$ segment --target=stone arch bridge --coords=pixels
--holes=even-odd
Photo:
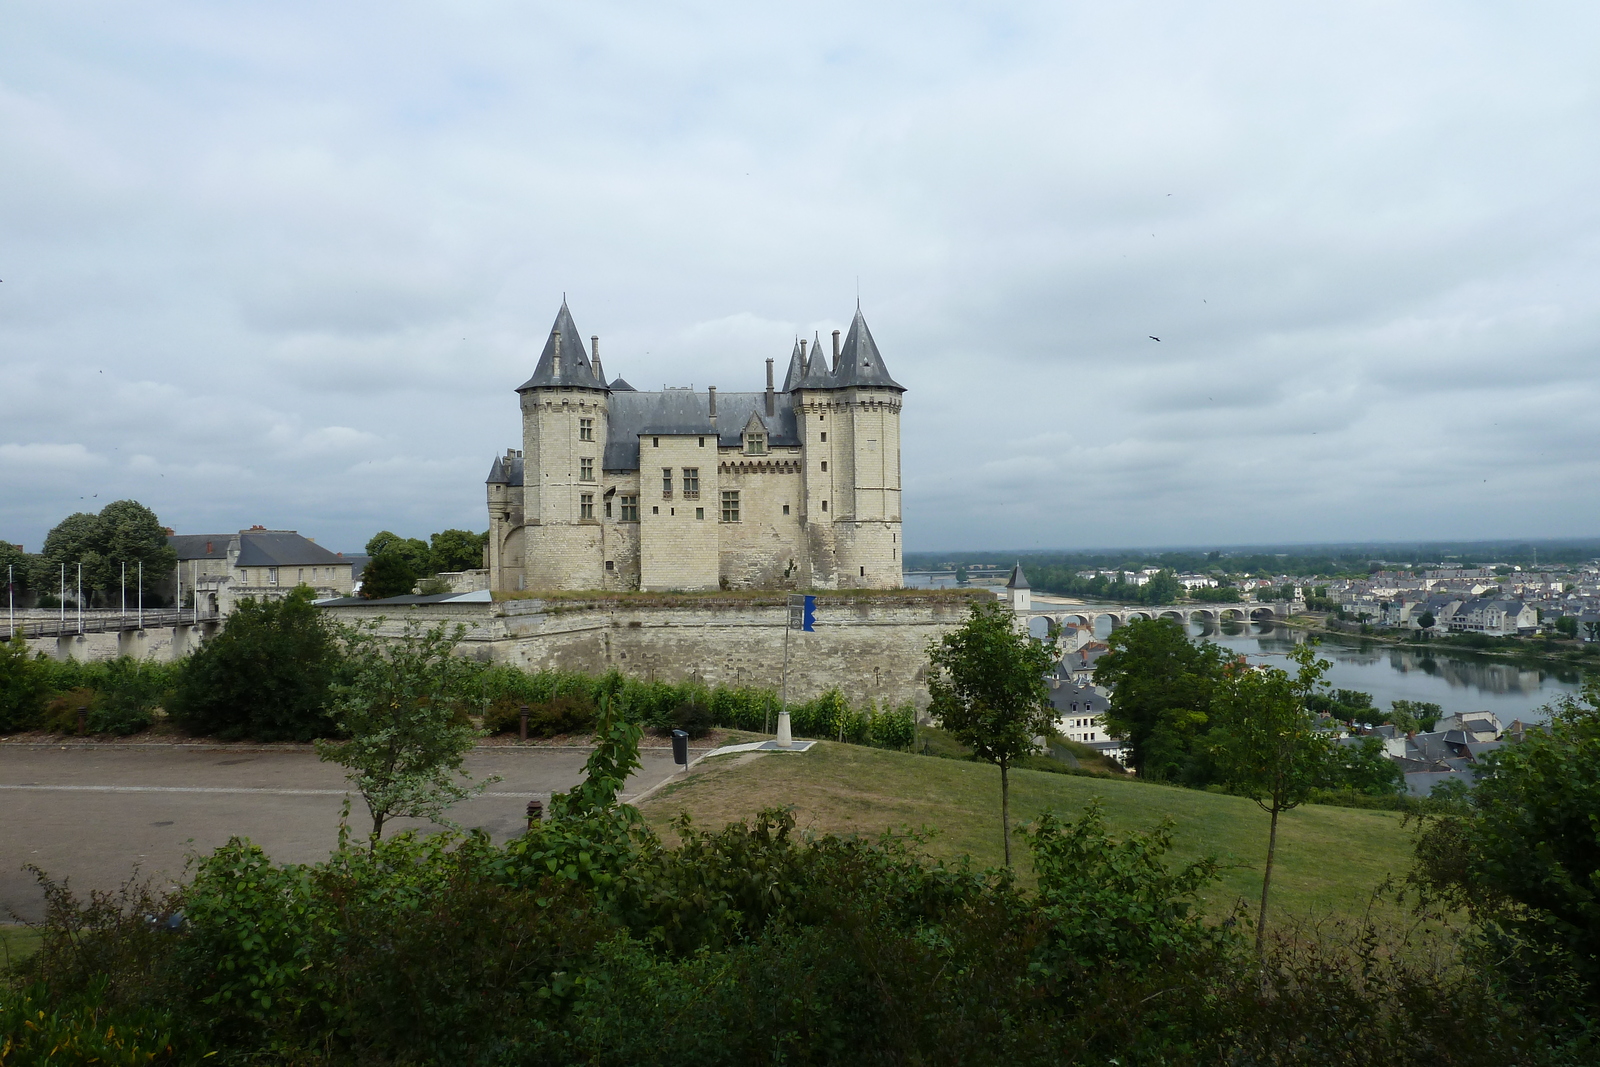
[[[1076,624],[1095,629],[1100,619],[1108,617],[1112,629],[1140,619],[1170,618],[1183,622],[1197,622],[1218,625],[1228,622],[1274,621],[1287,615],[1289,605],[1283,602],[1273,603],[1241,602],[1185,605],[1116,607],[1110,606],[1035,606],[1026,614],[1030,625],[1034,619],[1045,619],[1053,632],[1060,633],[1067,625]]]

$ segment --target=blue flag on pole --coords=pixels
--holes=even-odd
[[[804,604],[803,623],[801,629],[809,632],[814,631],[815,613],[815,596],[807,595],[804,599]]]

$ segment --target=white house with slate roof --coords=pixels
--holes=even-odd
[[[755,393],[677,388],[646,392],[603,374],[596,336],[584,342],[564,302],[530,379],[518,388],[523,421],[522,446],[495,460],[487,481],[489,583],[492,590],[699,590],[723,588],[899,588],[902,584],[900,413],[904,389],[889,375],[859,308],[844,340],[834,331],[830,363],[820,340],[796,342],[781,389],[774,386],[774,360],[766,359],[766,389]]]

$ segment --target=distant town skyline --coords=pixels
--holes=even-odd
[[[1146,4],[816,5],[801,9],[338,6],[223,8],[183,0],[146,11],[101,2],[14,10],[0,48],[0,537],[33,550],[66,514],[133,497],[181,533],[292,528],[348,553],[382,527],[408,536],[484,525],[484,476],[519,433],[517,398],[564,293],[581,334],[599,334],[606,370],[644,387],[761,389],[766,358],[785,364],[793,341],[848,328],[858,300],[907,399],[902,460],[907,551],[1587,537],[1600,534],[1600,259],[1599,73],[1590,54],[1600,15],[1592,5]]]

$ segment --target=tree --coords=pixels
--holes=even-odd
[[[1392,795],[1404,791],[1404,776],[1398,763],[1387,755],[1382,737],[1368,735],[1355,740],[1356,744],[1341,744],[1332,750],[1332,759],[1328,772],[1328,784],[1333,787],[1349,789],[1359,793],[1376,796]]]
[[[1126,739],[1132,748],[1132,764],[1143,777],[1161,780],[1176,776],[1189,764],[1193,740],[1208,724],[1213,689],[1220,680],[1227,657],[1223,649],[1210,642],[1192,642],[1180,622],[1171,619],[1137,620],[1116,629],[1107,641],[1111,649],[1096,662],[1095,683],[1112,689],[1111,705],[1105,714],[1108,730]]]
[[[368,599],[378,599],[395,596],[401,596],[411,593],[419,578],[419,572],[411,566],[402,550],[388,548],[369,560],[361,575],[361,597]]]
[[[23,551],[21,547],[7,542],[0,542],[0,582],[6,581],[9,573],[13,593],[19,598],[33,587],[32,577],[36,566],[36,558]]]
[[[1555,629],[1563,635],[1570,639],[1575,639],[1578,631],[1578,620],[1576,616],[1564,615],[1555,620]]]
[[[974,604],[962,627],[929,644],[931,713],[945,731],[974,750],[975,756],[1000,767],[1002,803],[1001,807],[1005,862],[1011,864],[1008,769],[1010,762],[1035,750],[1034,738],[1047,732],[1055,720],[1045,676],[1053,661],[1048,646],[1017,628],[1015,615],[1002,604]]]
[[[1588,635],[1590,641],[1600,641],[1600,620],[1588,620],[1583,623],[1584,628]]]
[[[1233,669],[1217,699],[1217,723],[1206,741],[1221,778],[1235,792],[1252,800],[1271,817],[1256,940],[1257,955],[1263,953],[1269,895],[1279,815],[1305,802],[1327,773],[1333,750],[1332,736],[1320,727],[1306,705],[1330,663],[1316,658],[1312,644],[1300,644],[1289,656],[1300,666],[1295,676],[1276,668]]]
[[[429,565],[430,573],[451,572],[483,568],[483,551],[487,543],[488,533],[479,534],[457,529],[448,529],[430,536]]]
[[[1482,763],[1466,813],[1430,820],[1418,840],[1416,882],[1441,895],[1447,905],[1467,910],[1491,950],[1489,957],[1536,980],[1566,971],[1586,985],[1589,1005],[1600,996],[1600,878],[1595,857],[1600,856],[1600,680],[1590,678],[1579,698],[1569,696],[1546,710],[1551,714],[1546,729],[1529,731],[1524,740],[1491,753]]]
[[[1140,598],[1141,602],[1155,605],[1173,603],[1184,589],[1170,570],[1163,570],[1151,577],[1144,587]]]
[[[153,512],[134,500],[122,500],[107,504],[98,514],[83,512],[70,515],[50,531],[35,562],[32,580],[35,591],[58,592],[64,564],[68,597],[75,595],[79,563],[83,565],[84,590],[104,604],[120,601],[122,566],[126,562],[129,582],[136,582],[142,561],[146,602],[151,602],[175,570],[176,554],[166,541],[166,532]],[[130,598],[137,596],[137,586],[129,586]]]
[[[302,585],[280,601],[258,602],[248,598],[238,603],[226,626],[185,661],[170,709],[175,720],[189,732],[230,739],[251,738],[268,741],[307,741],[331,732],[333,723],[328,711],[332,685],[342,661],[333,633],[321,611],[311,604],[312,591]]]
[[[430,574],[430,551],[428,543],[416,538],[404,538],[389,531],[381,531],[370,538],[365,547],[366,554],[374,559],[387,552],[398,553],[416,577],[422,577]]]
[[[1386,719],[1399,733],[1408,734],[1430,731],[1442,713],[1442,707],[1438,703],[1403,700],[1391,701],[1391,710]]]
[[[1418,625],[1423,630],[1427,630],[1432,628],[1436,622],[1436,618],[1431,611],[1425,611],[1418,619]]]
[[[411,621],[399,641],[383,641],[372,628],[346,631],[350,679],[335,688],[334,719],[347,740],[317,741],[319,758],[343,765],[366,804],[372,819],[371,843],[378,843],[386,820],[409,816],[443,822],[445,808],[480,792],[498,778],[486,779],[474,785],[461,770],[464,758],[482,732],[468,723],[464,711],[465,696],[475,676],[475,664],[451,654],[465,633],[464,626],[447,633],[443,623],[425,631]]]

